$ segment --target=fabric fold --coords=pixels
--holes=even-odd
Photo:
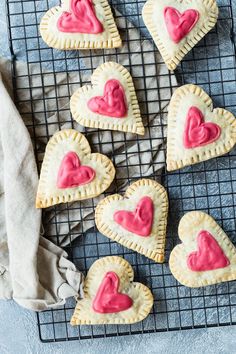
[[[73,263],[68,260],[66,252],[40,235],[41,217],[41,210],[35,209],[35,198],[38,182],[38,178],[33,149],[28,132],[20,116],[7,92],[1,78],[0,83],[0,95],[2,103],[0,109],[0,137],[1,141],[0,152],[1,159],[0,200],[1,209],[0,220],[0,297],[6,299],[12,298],[22,306],[37,311],[42,310],[65,303],[65,299],[71,296],[79,296],[82,280],[82,276]]]

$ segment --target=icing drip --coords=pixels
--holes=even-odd
[[[181,14],[178,10],[172,7],[165,7],[164,12],[164,17],[168,32],[171,38],[175,43],[179,43],[193,28],[196,24],[199,18],[199,13],[197,10],[191,9],[187,10]]]
[[[89,183],[94,179],[96,174],[94,170],[90,167],[86,166],[81,166],[79,158],[75,152],[68,152],[63,159],[59,169],[57,180],[57,187],[61,189],[76,187]]]
[[[114,216],[114,220],[125,229],[131,232],[140,236],[146,237],[150,235],[152,229],[154,209],[154,205],[152,199],[146,196],[141,199],[137,205],[135,212],[127,211],[123,210],[115,212]]]
[[[119,81],[114,79],[110,79],[112,80],[107,81],[105,85],[104,92],[104,96],[97,96],[90,99],[88,103],[88,108],[95,113],[108,116],[110,117],[121,118],[125,117],[127,113],[127,108],[124,89],[123,88]]]
[[[205,123],[204,121],[204,117],[201,111],[196,107],[191,107],[188,112],[186,120],[183,141],[185,148],[189,149],[206,145],[211,143],[217,140],[221,133],[221,128],[217,124],[209,122]]]
[[[205,271],[223,268],[227,267],[230,263],[228,259],[221,248],[218,243],[211,234],[207,231],[203,230],[198,235],[197,239],[198,247],[198,251],[192,253],[188,256],[187,263],[188,267],[193,271]]]
[[[102,282],[92,303],[92,307],[95,312],[102,313],[115,313],[119,312],[124,311],[132,307],[133,301],[128,295],[118,292],[119,286],[119,279],[118,275],[114,272],[107,272]]]
[[[59,18],[57,23],[57,27],[59,31],[69,33],[79,33],[96,34],[104,32],[103,26],[97,17],[92,0],[71,0],[70,5],[70,12],[65,11]]]

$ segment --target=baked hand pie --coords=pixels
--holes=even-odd
[[[92,87],[87,85],[80,88],[73,94],[70,105],[73,118],[82,125],[87,127],[105,129],[115,130],[134,133],[144,135],[144,127],[143,125],[137,98],[131,75],[122,65],[114,62],[106,62],[98,67],[94,72],[91,78]]]
[[[184,57],[216,24],[218,17],[218,8],[215,0],[148,0],[144,6],[142,15],[145,23],[169,70],[174,70]]]
[[[171,253],[169,261],[170,270],[175,278],[182,284],[189,287],[200,287],[219,283],[236,279],[236,249],[222,229],[215,221],[212,217],[205,213],[197,211],[193,211],[186,214],[181,220],[179,226],[179,237],[183,243],[175,247]]]
[[[76,130],[66,129],[55,133],[48,143],[46,149],[41,171],[36,200],[36,208],[45,208],[56,204],[88,199],[92,198],[99,195],[107,189],[113,181],[115,174],[115,169],[111,161],[104,155],[97,153],[92,153],[88,142],[84,136]]]
[[[93,263],[89,270],[84,283],[84,298],[78,302],[71,320],[71,325],[116,324],[128,324],[138,322],[147,317],[150,312],[153,305],[153,297],[151,291],[141,283],[133,282],[134,276],[133,270],[131,266],[127,261],[120,257],[114,256],[102,258]]]
[[[84,49],[107,48],[116,48],[122,45],[121,39],[113,17],[111,9],[107,0],[62,0],[62,5],[54,7],[47,11],[43,17],[40,24],[40,32],[43,39],[49,46],[57,49],[68,50]]]
[[[233,148],[236,142],[236,120],[232,113],[224,109],[220,108],[213,109],[213,104],[211,99],[200,87],[190,84],[181,87],[176,90],[173,95],[169,106],[168,119],[167,146],[167,170],[171,171],[225,154]]]
[[[153,180],[145,179],[141,179],[129,186],[124,196],[116,194],[109,196],[101,201],[97,206],[95,212],[95,222],[98,229],[104,235],[128,248],[134,250],[159,263],[164,262],[164,258],[166,231],[168,208],[168,199],[166,191],[163,186]]]

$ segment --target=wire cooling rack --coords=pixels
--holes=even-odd
[[[64,124],[68,127],[75,127],[70,114],[68,103],[72,92],[86,81],[82,73],[88,73],[88,79],[98,63],[109,60],[125,62],[134,79],[143,117],[149,132],[148,137],[137,137],[121,134],[120,141],[114,141],[112,132],[110,141],[101,143],[100,136],[101,132],[97,130],[98,142],[92,146],[93,151],[105,152],[106,144],[110,144],[114,152],[117,143],[121,143],[125,146],[132,141],[139,147],[146,138],[153,161],[149,177],[160,179],[169,192],[170,207],[166,254],[166,263],[160,265],[107,239],[96,231],[95,227],[85,234],[82,225],[79,231],[74,227],[83,207],[83,203],[65,205],[66,216],[63,221],[59,218],[61,207],[57,206],[50,210],[50,218],[44,213],[44,227],[46,231],[53,225],[53,231],[48,237],[59,244],[66,234],[70,241],[66,249],[70,257],[80,269],[86,272],[91,264],[100,257],[112,254],[126,258],[134,268],[136,280],[142,282],[151,288],[155,299],[153,310],[145,321],[132,325],[111,325],[71,327],[69,321],[74,309],[75,301],[71,299],[59,309],[49,310],[37,315],[40,338],[45,342],[96,338],[205,327],[231,325],[236,323],[236,281],[198,289],[190,289],[180,285],[172,276],[168,267],[169,252],[178,241],[177,230],[178,222],[185,213],[191,210],[202,210],[211,214],[224,229],[234,243],[235,240],[236,156],[235,151],[225,156],[168,174],[155,157],[157,153],[165,155],[165,144],[155,147],[154,138],[150,133],[152,127],[165,138],[167,103],[176,83],[171,74],[158,69],[164,65],[157,57],[158,52],[145,28],[141,16],[141,10],[144,4],[144,0],[110,0],[113,9],[117,8],[120,12],[115,14],[117,21],[123,23],[121,34],[126,49],[104,51],[68,52],[57,51],[47,47],[40,38],[38,27],[41,18],[48,8],[58,4],[58,0],[6,0],[9,29],[9,40],[11,53],[15,101],[30,132],[34,145],[36,158],[39,170],[47,140],[52,134]],[[236,80],[235,49],[233,38],[233,10],[231,0],[218,1],[220,8],[220,16],[217,26],[192,50],[179,67],[176,73],[179,84],[191,82],[202,86],[212,97],[215,105],[224,107],[236,114]],[[130,168],[135,167],[128,153],[119,151],[111,157],[116,166],[116,157],[123,154],[123,164],[116,169],[121,169],[130,182],[143,175],[144,162],[139,159],[140,175],[133,178],[129,176]],[[152,112],[150,112],[149,90],[156,91],[157,97],[153,99]],[[155,127],[149,116],[159,113],[160,121]],[[109,193],[114,193],[120,182],[118,172],[115,184]],[[150,47],[146,53],[143,44],[146,37],[150,40]],[[134,47],[138,44],[140,48],[133,61]],[[137,31],[129,26],[130,21],[137,27]],[[65,102],[62,106],[58,104],[59,100]],[[147,84],[151,78],[152,88]],[[89,129],[84,133],[89,137]],[[76,238],[82,231],[82,236]]]

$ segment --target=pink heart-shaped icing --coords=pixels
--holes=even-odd
[[[198,247],[198,251],[192,253],[188,256],[187,263],[188,267],[193,271],[205,271],[223,268],[227,267],[230,263],[228,259],[221,248],[218,243],[211,234],[207,231],[203,230],[198,235],[197,239]]]
[[[70,5],[70,12],[65,11],[59,18],[57,23],[57,27],[59,31],[69,33],[79,33],[96,34],[104,32],[103,26],[97,18],[92,0],[71,0]]]
[[[132,306],[133,302],[131,298],[128,295],[118,292],[119,286],[119,279],[118,275],[114,272],[107,272],[101,284],[93,301],[92,307],[95,312],[102,313],[115,313],[127,310]]]
[[[90,167],[81,165],[80,160],[78,156],[75,152],[68,152],[65,156],[62,161],[58,172],[57,181],[57,187],[61,189],[76,187],[86,184],[90,183],[95,177],[96,174],[94,170]]]
[[[124,90],[122,86],[118,80],[112,79],[107,81],[104,88],[104,92],[103,96],[98,96],[91,98],[88,102],[88,108],[95,113],[108,116],[110,117],[121,118],[125,117],[127,113],[127,108],[125,94]]]
[[[221,128],[217,124],[209,122],[207,123],[204,122],[204,117],[201,111],[196,107],[191,107],[189,110],[187,115],[185,127],[183,139],[184,146],[188,149],[203,146],[209,144],[217,140],[221,133]]]
[[[179,43],[193,28],[197,22],[199,18],[199,13],[198,11],[193,9],[189,9],[181,13],[176,9],[172,7],[165,7],[164,12],[164,17],[168,32],[171,38],[175,43]]]
[[[150,235],[152,229],[154,210],[154,205],[152,199],[149,197],[144,197],[138,202],[135,212],[127,211],[123,210],[115,212],[114,217],[115,222],[122,226],[125,229],[131,232],[140,236],[146,237]]]

